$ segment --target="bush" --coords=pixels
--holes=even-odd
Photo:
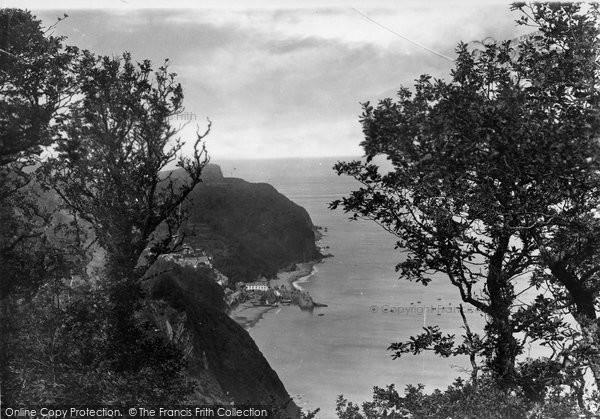
[[[489,377],[482,377],[475,382],[458,378],[444,391],[436,390],[430,394],[425,394],[423,385],[408,385],[404,391],[404,395],[400,395],[393,384],[383,388],[375,387],[372,401],[365,402],[360,406],[345,399],[341,394],[338,398],[336,411],[339,419],[413,418],[491,418],[509,418],[513,419],[524,418],[579,418],[582,411],[578,405],[576,392],[564,386],[551,386],[546,388],[544,401],[535,401],[529,398],[520,390],[507,391],[500,388],[497,382]]]

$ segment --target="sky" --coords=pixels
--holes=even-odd
[[[69,15],[54,28],[54,34],[67,36],[67,42],[103,55],[118,56],[128,50],[136,61],[150,59],[157,67],[167,58],[183,88],[185,112],[174,124],[188,123],[181,131],[181,138],[193,142],[197,124],[203,132],[208,117],[214,123],[206,144],[213,159],[237,159],[291,157],[360,156],[362,151],[359,145],[363,138],[359,118],[362,103],[394,96],[401,86],[410,87],[421,74],[448,79],[459,41],[476,43],[490,37],[497,40],[511,39],[528,31],[515,25],[518,15],[510,10],[508,1],[409,1],[395,0],[348,1],[334,0],[157,1],[117,0],[100,1],[54,0],[0,0],[0,7],[28,8],[47,26],[53,25],[59,16]]]

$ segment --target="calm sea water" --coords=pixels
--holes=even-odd
[[[308,211],[314,224],[327,229],[322,242],[334,256],[317,265],[315,272],[300,285],[312,295],[314,300],[329,305],[310,312],[300,310],[296,307],[283,307],[270,311],[249,332],[298,405],[308,409],[321,408],[320,418],[335,418],[335,398],[341,394],[355,403],[371,399],[373,387],[394,384],[401,390],[408,384],[425,383],[427,391],[447,386],[458,376],[466,376],[467,358],[442,359],[430,353],[393,360],[388,345],[419,333],[424,325],[438,325],[446,332],[463,335],[462,321],[456,308],[460,302],[456,290],[442,277],[436,277],[428,287],[399,278],[393,267],[405,256],[394,248],[394,238],[374,223],[367,221],[348,221],[349,216],[341,210],[331,211],[327,205],[335,199],[340,198],[357,186],[353,179],[336,175],[331,168],[336,161],[350,158],[320,158],[231,161],[215,161],[222,169],[225,176],[242,178],[251,182],[266,182]],[[471,327],[476,330],[482,326],[484,320],[476,313],[466,313]]]

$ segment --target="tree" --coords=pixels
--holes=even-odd
[[[31,13],[17,9],[0,9],[0,230],[0,253],[4,255],[20,251],[19,247],[30,239],[39,238],[48,221],[49,213],[39,206],[32,195],[37,191],[29,185],[35,173],[32,168],[44,147],[52,143],[61,120],[61,110],[72,97],[74,90],[74,85],[69,69],[77,53],[76,49],[62,44],[63,39],[45,35],[40,22]],[[16,286],[16,280],[2,281],[2,295],[8,295],[8,287]],[[10,263],[1,263],[3,269],[8,269]],[[10,276],[7,270],[4,275]]]
[[[503,64],[509,59],[510,45],[489,47],[480,60],[475,60],[464,45],[459,46],[457,63],[452,82],[433,81],[427,76],[421,76],[415,87],[415,94],[404,88],[398,92],[398,100],[385,99],[375,108],[366,102],[361,120],[366,139],[362,144],[367,156],[367,162],[339,163],[336,167],[337,173],[351,175],[363,184],[363,188],[332,204],[333,209],[342,204],[345,210],[375,221],[398,238],[397,247],[411,252],[406,260],[396,266],[407,279],[427,284],[432,272],[443,272],[458,290],[463,300],[485,313],[489,318],[487,348],[492,353],[490,367],[495,370],[501,381],[511,382],[514,378],[514,365],[521,348],[515,337],[511,312],[515,297],[513,280],[525,273],[530,264],[534,247],[527,226],[527,219],[517,217],[522,208],[530,204],[527,185],[515,185],[514,180],[520,161],[535,145],[525,140],[520,150],[513,146],[511,136],[494,128],[519,126],[519,87]],[[386,154],[392,163],[395,170],[382,175],[371,161],[378,154]]]
[[[173,137],[177,132],[169,125],[169,118],[182,110],[182,91],[165,65],[154,73],[148,60],[135,66],[127,54],[122,60],[100,57],[62,44],[63,39],[45,35],[40,22],[28,12],[4,8],[0,12],[0,204],[0,253],[2,304],[2,347],[1,356],[3,396],[6,403],[38,403],[180,402],[192,391],[184,373],[185,360],[178,345],[157,334],[148,312],[152,303],[144,299],[140,278],[160,252],[168,251],[181,243],[172,236],[183,216],[177,209],[198,182],[207,158],[202,139],[199,133],[190,158],[180,156],[183,143]],[[90,231],[107,253],[106,272],[94,281],[88,281],[86,266],[89,261]],[[176,180],[160,172],[176,159],[189,178]],[[151,237],[159,224],[165,223],[170,234]],[[50,148],[53,157],[42,162],[40,154]]]
[[[523,52],[517,68],[527,79],[536,81],[536,85],[527,86],[537,96],[531,107],[539,121],[538,130],[552,148],[550,167],[552,171],[551,183],[547,185],[547,192],[557,197],[540,210],[536,220],[537,226],[534,238],[539,249],[539,263],[531,282],[538,287],[546,286],[550,291],[552,299],[544,305],[559,313],[570,313],[579,326],[568,348],[569,357],[581,365],[590,367],[600,388],[600,335],[598,329],[597,305],[600,288],[600,258],[598,243],[599,224],[597,212],[600,207],[600,157],[597,140],[600,129],[600,95],[598,90],[600,46],[598,39],[600,33],[598,4],[551,4],[528,6],[520,4],[514,6],[523,13],[522,23],[538,27],[540,33],[522,46]]]
[[[42,147],[51,143],[61,117],[59,111],[71,99],[75,89],[71,75],[68,70],[77,52],[76,48],[63,45],[64,38],[45,35],[40,22],[30,12],[17,9],[0,9],[0,116],[0,165],[14,164],[18,161],[31,164],[29,158],[40,153]]]
[[[190,157],[183,156],[180,152],[185,143],[175,137],[177,130],[171,126],[170,119],[182,111],[183,94],[180,84],[175,83],[175,73],[169,73],[166,63],[153,73],[150,61],[134,64],[129,53],[120,59],[94,56],[87,52],[77,67],[82,100],[71,106],[65,134],[57,143],[57,157],[49,160],[47,165],[50,185],[73,210],[93,228],[99,243],[107,253],[107,264],[110,276],[127,276],[134,272],[141,254],[150,243],[152,234],[161,223],[166,222],[173,235],[180,221],[178,209],[194,186],[201,181],[201,172],[208,159],[202,140],[209,133],[198,134]],[[170,174],[161,172],[174,162],[185,171],[189,179],[172,179]],[[170,250],[172,235],[154,249],[154,259],[158,253]]]
[[[40,22],[29,12],[17,9],[0,9],[0,297],[0,334],[2,338],[0,353],[0,377],[7,400],[12,398],[11,388],[18,388],[20,354],[30,351],[20,338],[25,331],[20,328],[23,318],[29,316],[25,307],[41,286],[52,283],[57,276],[63,275],[77,263],[65,249],[59,250],[49,237],[54,233],[49,227],[55,207],[40,205],[39,190],[33,180],[37,174],[34,167],[43,148],[51,144],[61,118],[61,110],[72,96],[74,89],[69,69],[78,50],[63,44],[63,38],[50,36],[45,33]]]
[[[551,275],[566,298],[579,299],[578,313],[586,307],[591,317],[590,298],[595,302],[597,286],[577,289],[559,272],[561,255],[570,255],[561,263],[595,275],[596,269],[578,263],[584,248],[595,248],[592,234],[581,235],[584,228],[594,227],[591,214],[598,206],[596,200],[598,142],[597,37],[597,6],[590,6],[588,11],[576,4],[518,4],[513,7],[524,13],[521,24],[533,24],[539,31],[516,45],[510,42],[488,44],[480,54],[471,53],[465,44],[459,45],[451,82],[446,82],[422,75],[412,91],[400,88],[397,100],[384,99],[375,107],[365,102],[361,119],[365,139],[361,144],[368,160],[336,164],[337,173],[354,176],[364,186],[347,197],[332,204],[333,209],[340,205],[355,216],[374,220],[398,238],[397,247],[409,254],[397,267],[403,277],[427,285],[433,272],[443,272],[459,292],[463,301],[483,312],[487,318],[484,356],[497,381],[504,387],[516,386],[519,379],[514,365],[526,339],[560,341],[559,331],[569,327],[561,315],[548,327],[531,313],[558,313],[555,306],[549,308],[547,295],[540,295],[532,306],[520,310],[516,300],[515,282],[536,270],[531,285],[538,286]],[[389,173],[381,173],[372,161],[376,155],[385,155],[394,167]]]
[[[171,379],[179,379],[183,359],[171,343],[162,341],[153,335],[154,325],[140,320],[137,313],[146,306],[141,282],[143,274],[159,255],[180,246],[182,237],[174,238],[182,220],[179,208],[196,184],[201,181],[201,172],[208,160],[203,141],[211,127],[203,134],[198,133],[190,158],[182,155],[183,142],[175,136],[178,130],[171,126],[170,119],[182,111],[183,90],[165,64],[154,71],[149,60],[134,64],[129,53],[120,58],[98,57],[84,51],[75,69],[81,99],[72,103],[63,130],[55,148],[56,155],[48,160],[44,167],[47,187],[55,191],[69,209],[91,228],[98,244],[105,251],[105,267],[100,286],[106,298],[103,329],[106,334],[106,343],[101,356],[108,361],[112,369],[129,383],[128,394],[132,394],[141,371],[146,371],[146,381],[151,392],[171,372]],[[165,171],[173,161],[184,170],[189,178],[174,179]],[[154,234],[160,225],[165,225],[168,234],[161,236]],[[170,392],[165,400],[177,399],[182,394]],[[158,361],[162,354],[170,354],[170,360]],[[171,369],[162,371],[169,364]]]

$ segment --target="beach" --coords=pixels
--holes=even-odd
[[[255,306],[252,301],[245,301],[233,309],[229,314],[232,319],[246,329],[253,327],[263,316],[268,311],[279,307],[275,306]],[[277,288],[283,286],[291,288],[301,289],[297,282],[311,275],[314,267],[320,261],[312,261],[297,264],[295,270],[289,271],[280,271],[275,279],[268,280],[270,288]]]
[[[254,306],[251,301],[247,301],[240,304],[229,314],[231,318],[239,324],[246,329],[253,327],[263,316],[266,312],[277,307],[263,306]]]
[[[313,261],[296,264],[296,270],[290,271],[283,271],[279,272],[276,279],[269,280],[269,286],[272,288],[283,286],[292,288],[301,289],[297,282],[304,278],[310,276],[313,272],[314,266],[321,261]]]

